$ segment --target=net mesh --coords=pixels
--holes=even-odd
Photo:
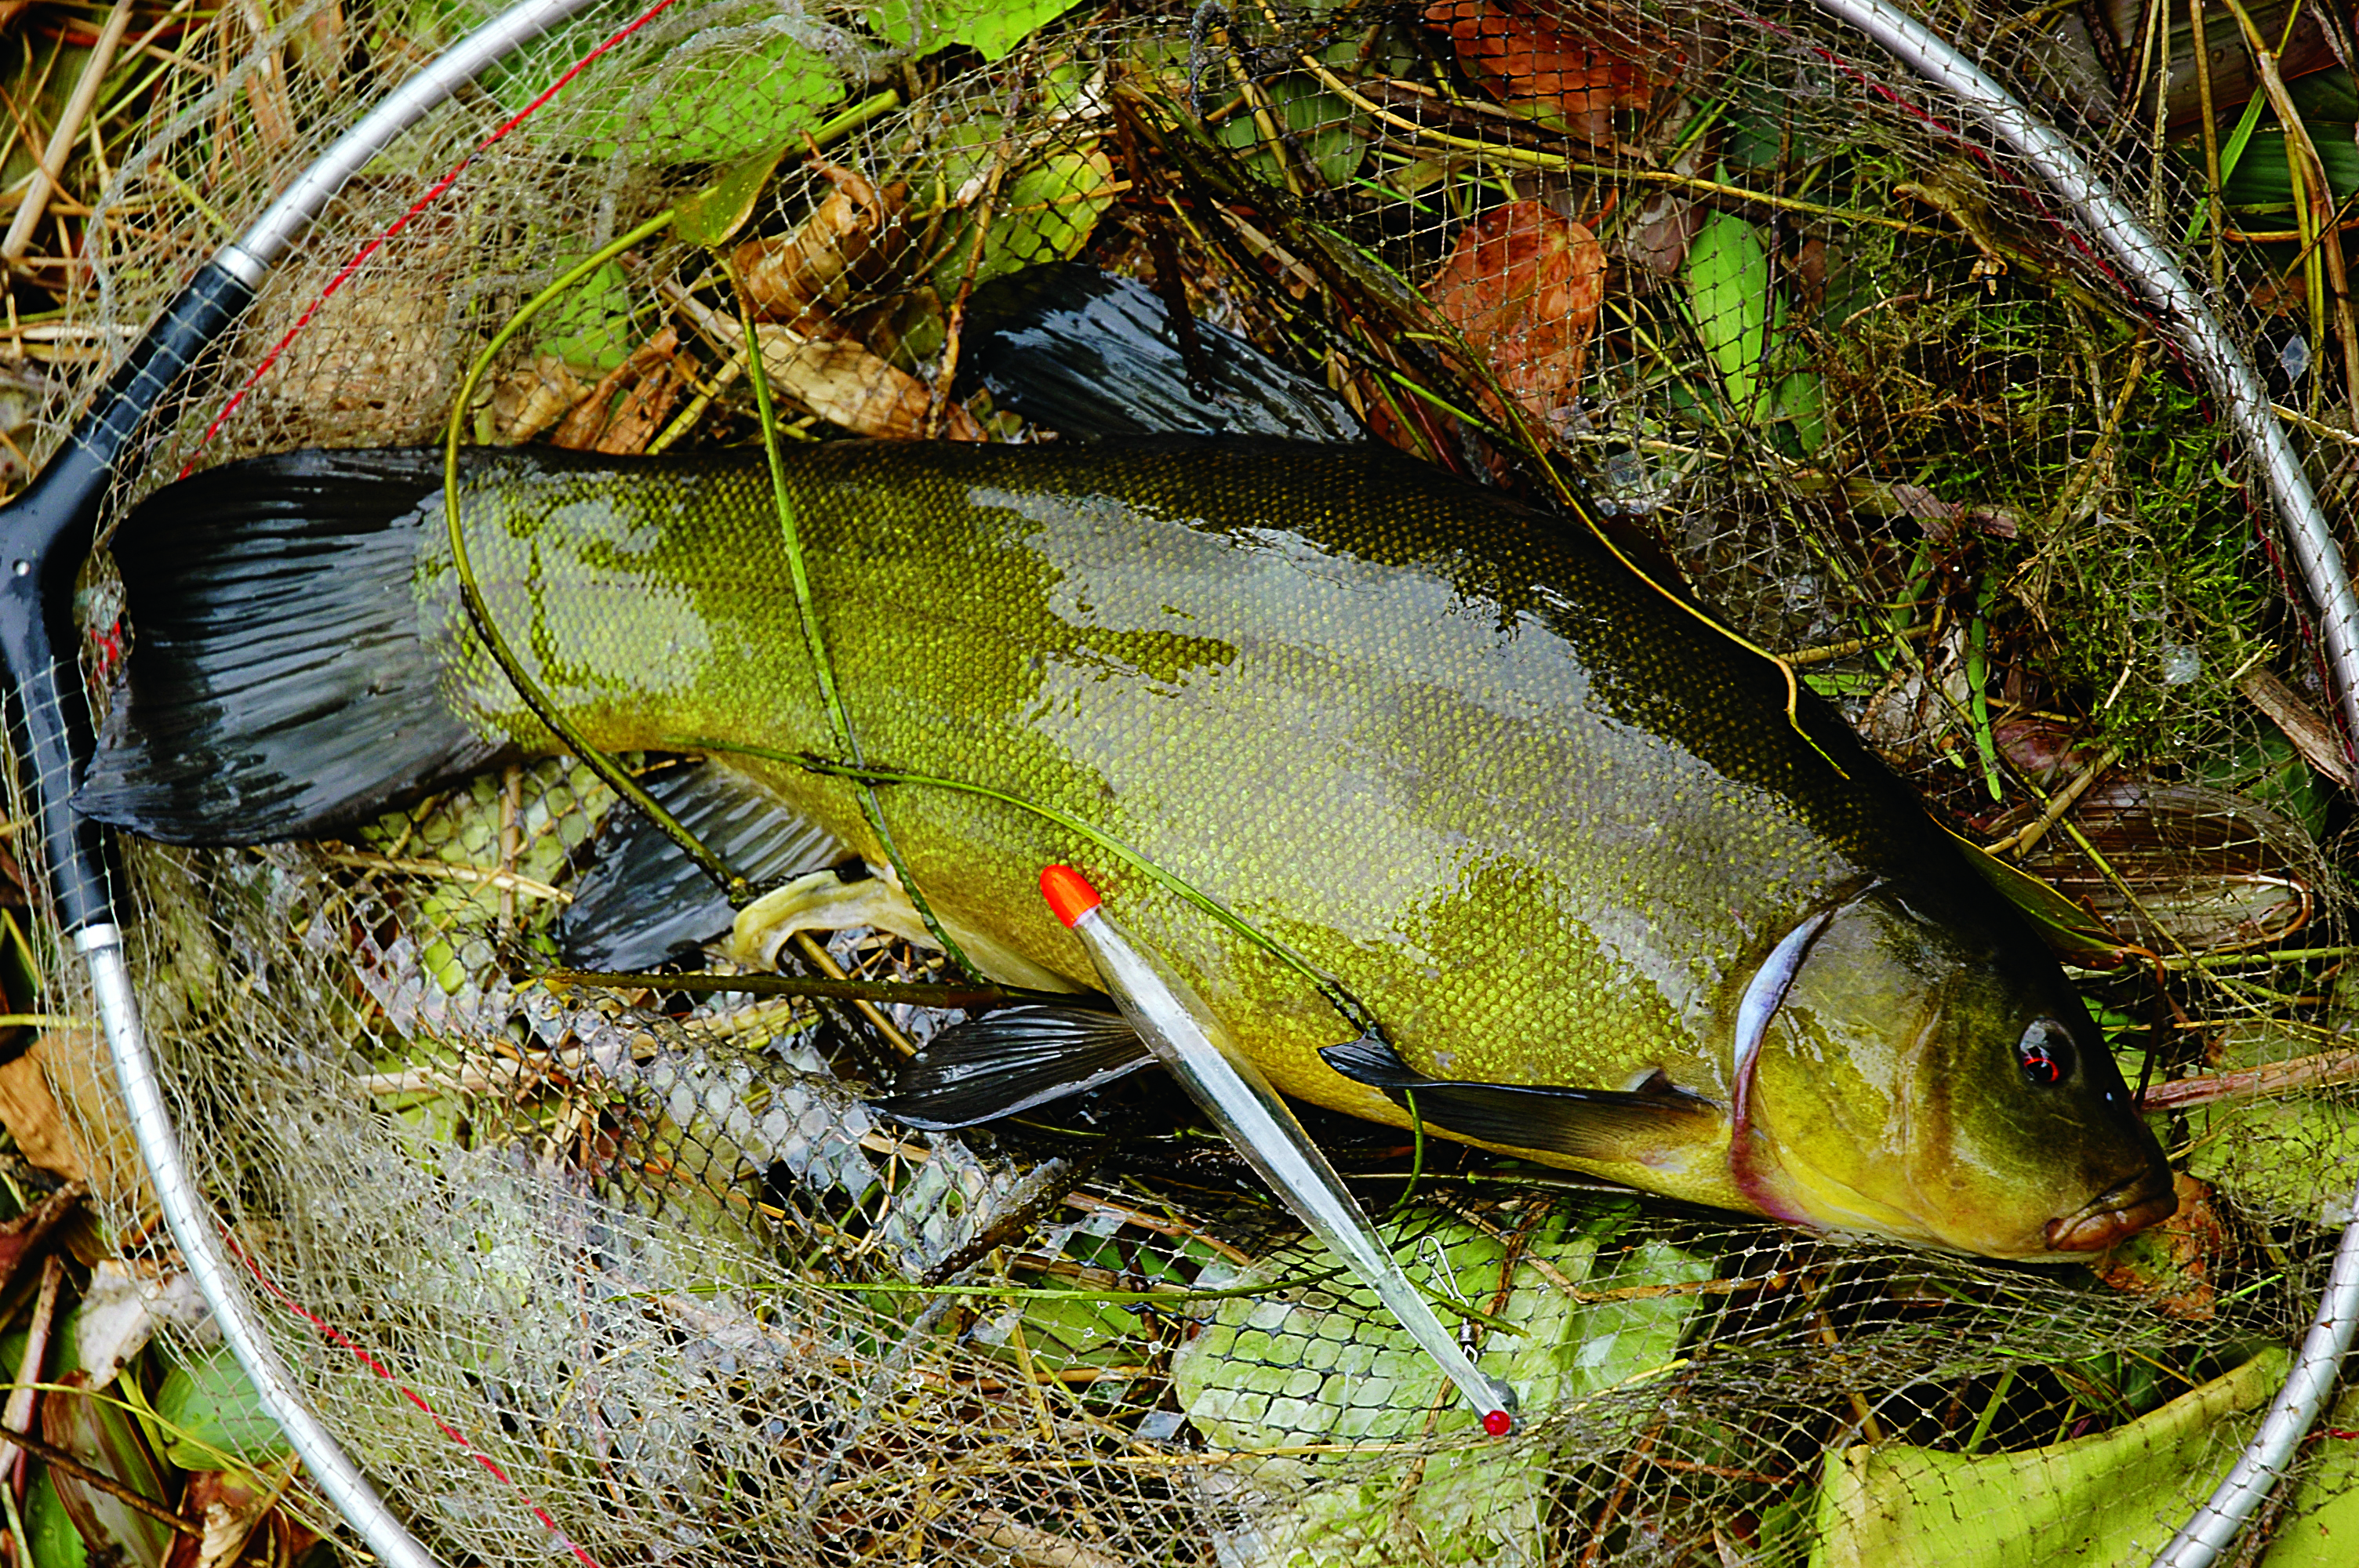
[[[451,1561],[999,1562],[1752,1563],[2143,1560],[2226,1465],[2306,1317],[2359,1170],[2340,1043],[2358,1003],[2342,970],[2348,806],[2304,616],[2276,573],[2262,495],[2169,337],[2074,217],[1951,103],[1807,8],[1556,0],[1364,6],[825,11],[679,1],[648,17],[599,10],[435,113],[347,188],[119,477],[108,515],[184,469],[243,454],[439,438],[467,363],[558,273],[757,151],[788,149],[734,247],[789,432],[1009,439],[1026,432],[985,396],[949,397],[972,290],[994,276],[1076,257],[1134,276],[1325,380],[1382,437],[1476,480],[1544,494],[1560,482],[1653,544],[1744,636],[1786,653],[1959,831],[2010,848],[2147,956],[2081,979],[2183,1169],[2181,1217],[2091,1270],[2019,1269],[1808,1237],[1437,1151],[1412,1193],[1389,1133],[1320,1123],[1411,1273],[1469,1307],[1468,1343],[1525,1393],[1526,1428],[1485,1440],[1433,1368],[1170,1098],[1132,1083],[1039,1124],[929,1136],[886,1122],[861,1097],[942,1013],[534,984],[612,797],[571,762],[523,764],[386,818],[347,843],[212,852],[127,845],[125,892],[141,999],[190,1155],[311,1405],[428,1542]],[[2205,72],[2177,8],[1958,5],[1929,19],[2065,130],[2165,239],[2268,377],[2331,507],[2352,489],[2348,305],[2314,195],[2290,188],[2281,121],[2264,113],[2212,200],[2201,100],[2227,135],[2257,88],[2228,16],[2212,13]],[[88,213],[68,324],[46,343],[37,459],[171,290],[382,89],[464,27],[473,8],[315,4],[275,26],[235,7],[179,42],[138,149]],[[712,256],[661,234],[602,267],[502,353],[463,419],[473,437],[633,451],[749,440],[742,334],[713,304]],[[169,1263],[85,1034],[56,1031],[44,1059],[94,1150],[125,1247]],[[2344,1462],[2321,1440],[2264,1526],[2288,1553],[2331,1521]],[[923,973],[926,955],[858,930],[807,949],[805,966],[889,979]],[[128,636],[103,557],[79,602],[99,697]],[[2291,83],[2323,153],[2359,114],[2340,66]],[[2309,11],[2284,62],[2333,65],[2340,21]],[[576,59],[638,24],[508,135],[495,134]],[[66,965],[49,1011],[88,1013]]]

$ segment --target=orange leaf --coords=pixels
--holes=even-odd
[[[1604,291],[1605,258],[1602,245],[1587,229],[1537,201],[1516,201],[1486,211],[1461,232],[1456,246],[1430,285],[1429,297],[1441,315],[1487,362],[1502,387],[1542,423],[1574,399]]]
[[[1641,29],[1635,17],[1614,15],[1608,7],[1553,8],[1546,20],[1527,11],[1516,0],[1429,0],[1423,14],[1426,23],[1450,36],[1462,68],[1504,103],[1535,105],[1560,114],[1574,134],[1596,145],[1613,145],[1612,112],[1647,108],[1656,88],[1677,75],[1685,57],[1668,42]]]
[[[2180,1205],[2173,1217],[2120,1244],[2093,1264],[2100,1278],[2114,1288],[2145,1298],[2167,1315],[2187,1322],[2207,1322],[2215,1314],[2215,1290],[2210,1276],[2213,1263],[2231,1250],[2227,1232],[2211,1202],[2211,1186],[2182,1173],[2173,1178]]]

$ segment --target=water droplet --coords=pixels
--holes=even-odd
[[[2289,382],[2299,383],[2310,367],[2311,357],[2310,347],[2305,337],[2298,333],[2288,337],[2280,347],[2278,352],[2279,364]]]

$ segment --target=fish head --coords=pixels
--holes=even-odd
[[[1930,895],[1908,895],[1883,883],[1796,928],[1755,977],[1738,1020],[1731,1169],[1739,1185],[1766,1213],[1818,1228],[1871,1232],[1975,1255],[2026,1260],[2086,1257],[2171,1214],[2176,1204],[2169,1169],[2104,1042],[2052,958],[2030,933]]]

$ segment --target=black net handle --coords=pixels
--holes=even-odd
[[[252,303],[254,289],[216,263],[208,263],[163,312],[102,390],[91,411],[29,486],[0,512],[0,662],[5,665],[8,731],[25,774],[32,822],[44,853],[54,913],[63,935],[113,922],[113,851],[103,827],[73,811],[71,798],[92,749],[92,720],[80,670],[72,606],[74,587],[106,489],[143,425],[201,352]]]

